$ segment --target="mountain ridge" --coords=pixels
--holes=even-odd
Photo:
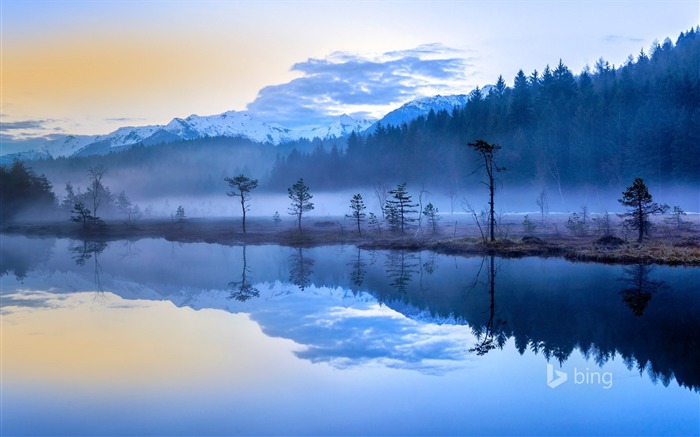
[[[379,120],[364,119],[357,120],[346,114],[339,115],[330,125],[306,129],[291,129],[276,123],[262,120],[247,112],[231,110],[218,114],[203,116],[192,114],[184,118],[176,117],[165,125],[123,126],[110,133],[101,135],[71,135],[46,142],[39,147],[31,150],[0,156],[0,162],[10,162],[16,159],[27,160],[64,157],[98,155],[125,149],[138,144],[147,146],[177,141],[216,137],[244,138],[259,143],[269,143],[275,146],[302,139],[312,140],[318,138],[325,140],[346,137],[353,133],[371,133],[379,123],[386,125],[399,125],[423,115],[427,115],[430,111],[448,110],[465,105],[469,95],[460,94],[455,95],[425,97],[413,100],[388,113]]]

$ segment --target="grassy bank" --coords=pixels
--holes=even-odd
[[[181,223],[156,219],[139,221],[135,226],[127,226],[119,222],[109,222],[102,230],[84,231],[77,224],[66,222],[16,223],[0,225],[0,232],[33,236],[111,241],[124,239],[161,238],[178,242],[200,242],[233,245],[277,244],[296,247],[308,247],[324,245],[349,244],[368,249],[384,249],[417,251],[426,250],[445,254],[469,256],[495,255],[503,257],[522,257],[526,256],[561,257],[575,261],[623,264],[648,263],[671,265],[700,266],[700,233],[693,222],[682,228],[659,223],[655,234],[640,244],[628,235],[612,238],[601,238],[592,232],[577,236],[563,231],[565,223],[554,219],[542,224],[536,232],[519,230],[518,215],[500,224],[498,239],[492,243],[482,239],[476,226],[470,223],[467,217],[462,216],[448,223],[446,219],[435,232],[425,227],[401,235],[387,231],[363,230],[361,236],[349,220],[337,217],[313,218],[304,221],[302,232],[289,220],[277,223],[265,218],[253,218],[247,222],[247,233],[242,233],[240,219],[191,219]]]

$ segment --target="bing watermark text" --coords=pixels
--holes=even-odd
[[[611,388],[613,384],[613,376],[612,372],[590,371],[588,367],[583,372],[574,367],[573,372],[573,385],[598,385],[607,390]],[[547,385],[553,389],[563,384],[569,380],[569,375],[563,371],[554,369],[554,365],[547,363]]]

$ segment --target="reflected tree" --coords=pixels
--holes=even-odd
[[[247,264],[246,251],[246,246],[242,245],[242,260],[243,264],[241,274],[241,280],[229,282],[228,287],[231,293],[228,299],[234,299],[241,302],[245,302],[253,298],[259,297],[260,292],[248,282],[249,280],[250,269]]]
[[[625,283],[625,288],[620,292],[624,302],[632,311],[635,316],[640,317],[642,316],[653,294],[659,289],[667,285],[662,281],[655,281],[649,278],[654,267],[650,265],[639,264],[623,268],[624,275],[620,280]]]
[[[366,272],[363,268],[367,265],[362,261],[362,251],[358,246],[357,251],[357,256],[355,260],[348,265],[352,265],[352,270],[350,276],[351,281],[355,286],[359,288],[362,286]],[[357,293],[354,290],[353,293]]]
[[[419,273],[419,263],[415,254],[404,251],[392,251],[387,254],[385,265],[386,269],[387,280],[390,281],[388,285],[396,291],[405,294],[414,274]]]
[[[108,242],[98,241],[93,241],[83,240],[81,245],[75,246],[70,248],[71,255],[76,265],[81,266],[85,266],[88,260],[92,258],[94,261],[94,280],[97,291],[102,291],[102,288],[100,280],[101,266],[99,262],[99,256],[108,246]]]
[[[495,297],[495,280],[496,276],[495,255],[489,255],[489,266],[487,287],[489,291],[490,300],[489,303],[489,319],[485,326],[481,326],[474,329],[478,342],[473,348],[469,349],[472,352],[476,352],[479,356],[484,355],[497,347],[502,348],[508,338],[501,329],[506,322],[500,319],[495,319],[496,312]],[[475,279],[474,284],[478,283],[482,268],[480,268]]]
[[[292,254],[289,259],[290,263],[290,275],[289,280],[303,290],[310,285],[310,278],[313,272],[312,268],[315,264],[315,260],[304,256],[304,251],[302,248],[298,248],[296,253]]]

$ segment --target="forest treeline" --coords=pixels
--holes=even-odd
[[[103,155],[36,160],[27,165],[2,165],[1,204],[5,220],[34,201],[39,209],[70,195],[69,185],[77,189],[90,183],[88,170],[99,167],[107,170],[105,182],[135,198],[146,199],[168,196],[224,193],[226,177],[242,174],[260,181],[260,190],[283,192],[302,176],[309,186],[328,190],[404,184],[442,189],[446,193],[460,193],[467,187],[480,187],[479,157],[466,144],[482,139],[501,146],[497,158],[499,186],[526,187],[534,192],[559,192],[561,199],[563,189],[611,189],[619,192],[638,177],[653,186],[696,185],[700,182],[700,27],[682,33],[674,44],[670,39],[652,45],[647,54],[643,49],[618,69],[602,59],[576,76],[563,62],[526,75],[520,70],[510,87],[501,76],[487,94],[476,88],[465,106],[449,111],[433,112],[398,126],[377,126],[373,132],[330,141],[302,140],[278,146],[256,143],[246,139],[217,137],[149,146],[140,145]],[[112,209],[106,203],[101,210],[107,218]]]
[[[320,144],[310,153],[292,151],[287,157],[278,157],[269,179],[269,186],[282,189],[301,174],[310,184],[330,188],[343,188],[365,183],[406,181],[416,183],[429,182],[432,186],[457,187],[478,180],[470,174],[476,166],[475,156],[466,149],[467,142],[483,139],[502,146],[499,164],[508,170],[500,176],[502,181],[555,189],[563,187],[622,187],[638,176],[654,183],[698,183],[700,179],[700,28],[681,33],[675,44],[668,38],[662,43],[654,43],[647,54],[643,49],[619,68],[600,58],[592,69],[586,68],[577,76],[561,61],[554,67],[547,66],[528,75],[519,70],[511,88],[501,76],[487,95],[477,88],[471,93],[467,105],[450,111],[432,112],[400,126],[379,126],[368,136],[350,135],[345,151],[336,147],[325,148]]]

